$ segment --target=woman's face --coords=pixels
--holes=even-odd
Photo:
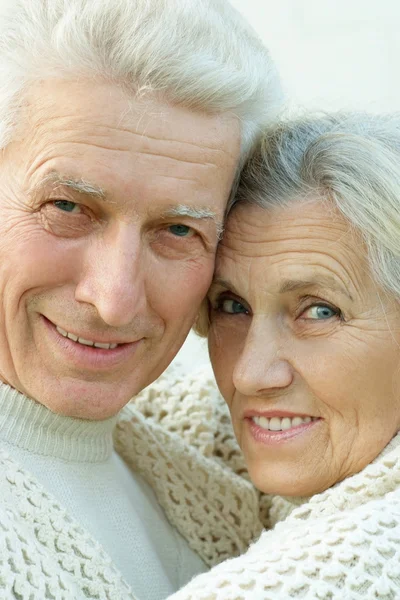
[[[251,477],[257,487],[267,493],[307,496],[324,490],[341,480],[361,470],[378,455],[400,428],[400,306],[380,290],[372,278],[367,264],[365,246],[334,208],[316,201],[308,201],[269,211],[253,206],[239,205],[229,217],[226,232],[218,253],[216,275],[209,296],[211,307],[210,354],[218,384],[230,410],[236,436],[245,456]]]

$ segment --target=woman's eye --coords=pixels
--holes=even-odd
[[[176,224],[168,227],[168,230],[174,235],[180,237],[191,237],[194,233],[193,229],[191,227],[184,225],[180,224]]]
[[[318,320],[327,320],[333,317],[336,317],[340,315],[339,311],[327,305],[312,305],[302,313],[302,316],[307,319]]]
[[[54,201],[54,205],[62,211],[70,213],[79,213],[81,209],[80,208],[79,204],[75,203],[71,201],[61,200],[56,200],[58,201]]]
[[[238,301],[233,299],[226,298],[218,300],[217,309],[220,312],[230,314],[249,314],[248,309],[242,304]]]

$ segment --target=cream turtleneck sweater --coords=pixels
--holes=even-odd
[[[152,490],[139,474],[133,472],[113,449],[113,433],[118,417],[98,422],[78,420],[57,415],[6,385],[0,384],[0,446],[15,461],[40,482],[48,493],[55,497],[63,508],[101,544],[132,589],[138,600],[161,600],[180,587],[194,575],[205,570],[205,565],[170,524],[156,499]]]

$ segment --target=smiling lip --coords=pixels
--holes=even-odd
[[[63,356],[63,360],[66,360],[81,370],[83,369],[99,371],[100,370],[106,370],[117,367],[131,358],[142,341],[142,339],[132,342],[119,343],[116,347],[105,349],[83,344],[64,336],[57,331],[57,326],[48,319],[42,315],[42,320],[50,337],[57,349]],[[118,343],[107,340],[99,343]]]
[[[244,418],[250,434],[255,441],[264,445],[271,446],[277,446],[311,432],[318,424],[321,420],[321,418],[301,413],[295,413],[287,411],[279,411],[275,410],[265,411],[248,410],[244,414]],[[281,429],[275,429],[275,425],[279,426],[279,419],[281,422]],[[273,429],[272,424],[271,420],[275,420]]]

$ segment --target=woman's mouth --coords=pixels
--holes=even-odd
[[[316,417],[305,415],[298,415],[266,416],[253,414],[245,419],[248,422],[251,435],[256,441],[266,445],[274,445],[279,444],[306,433],[313,429],[322,419],[320,417]]]
[[[299,426],[305,423],[309,423],[313,421],[318,420],[314,417],[309,416],[301,417],[303,416],[286,417],[275,417],[269,418],[262,416],[255,416],[251,418],[255,424],[265,430],[277,432],[278,431],[285,431]]]

